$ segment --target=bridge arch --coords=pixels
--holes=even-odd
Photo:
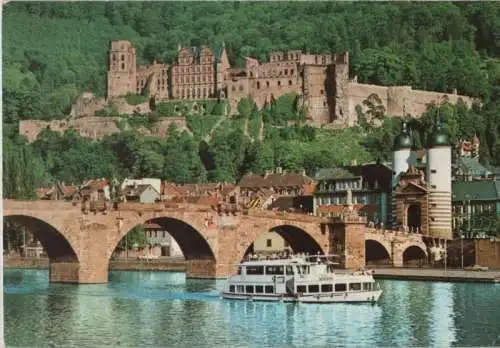
[[[324,250],[318,241],[309,233],[304,228],[291,224],[285,223],[269,227],[267,230],[260,230],[253,236],[246,241],[246,247],[244,253],[240,253],[237,263],[238,262],[244,259],[246,255],[250,253],[254,243],[263,232],[274,232],[281,236],[288,244],[291,250],[295,253],[324,254]]]
[[[382,242],[378,240],[374,239],[365,239],[365,259],[366,263],[386,263],[390,262],[391,258],[391,253],[389,248]]]
[[[37,217],[25,215],[13,215],[4,215],[4,223],[7,221],[11,221],[26,227],[40,242],[45,250],[51,262],[80,262],[76,251],[77,250],[72,244],[72,242],[56,227]]]
[[[120,234],[120,238],[116,239],[110,248],[112,253],[123,239],[131,232],[134,227],[146,224],[155,224],[160,226],[163,230],[167,231],[178,244],[186,260],[197,260],[202,259],[216,261],[215,255],[204,234],[191,224],[178,218],[166,216],[160,217],[153,217],[131,227],[127,226],[123,231],[124,233]]]
[[[428,255],[426,250],[422,248],[422,246],[415,244],[410,244],[404,250],[402,254],[402,260],[404,265],[414,264],[418,264],[419,265],[427,262]]]

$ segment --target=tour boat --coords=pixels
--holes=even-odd
[[[220,294],[222,298],[258,301],[275,301],[309,303],[363,302],[377,302],[382,293],[380,286],[374,279],[370,271],[347,272],[340,272],[334,268],[336,264],[328,260],[328,256],[301,257],[293,256],[285,259],[251,260],[245,261],[239,265],[238,274],[228,278],[223,290]]]

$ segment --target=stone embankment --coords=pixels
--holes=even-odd
[[[500,283],[500,270],[488,270],[484,271],[480,270],[446,269],[409,268],[374,268],[374,278],[379,279],[406,280],[429,281],[454,282],[466,282],[489,283]]]
[[[186,271],[186,262],[180,258],[159,258],[161,259],[148,260],[126,259],[119,259],[111,260],[109,266],[110,270],[137,271],[159,271],[182,272]],[[10,268],[15,269],[49,269],[49,262],[48,258],[32,258],[10,257],[5,257],[4,262],[4,267],[8,269]]]

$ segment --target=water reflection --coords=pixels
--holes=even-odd
[[[182,273],[128,272],[111,272],[109,284],[76,286],[68,285],[48,285],[48,272],[32,270],[5,270],[5,287],[6,340],[9,346],[45,346],[52,345],[68,347],[97,346],[130,346],[206,347],[223,346],[239,347],[328,346],[405,346],[500,345],[500,328],[497,317],[500,307],[500,285],[461,284],[387,281],[381,282],[384,292],[381,302],[373,306],[345,304],[327,305],[274,303],[220,300],[215,289],[221,289],[224,281],[187,280]]]

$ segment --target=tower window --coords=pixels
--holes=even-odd
[[[115,61],[116,61],[116,56],[114,53],[112,56],[112,60]]]
[[[125,70],[125,65],[123,62],[121,65],[122,70]]]
[[[281,81],[279,81],[277,83],[279,88],[280,86],[281,88]]]
[[[257,81],[257,89],[260,89],[260,83],[261,82]]]
[[[292,84],[292,80],[289,80],[288,83],[291,87]]]
[[[125,55],[121,55],[121,60],[124,61],[125,59]]]

